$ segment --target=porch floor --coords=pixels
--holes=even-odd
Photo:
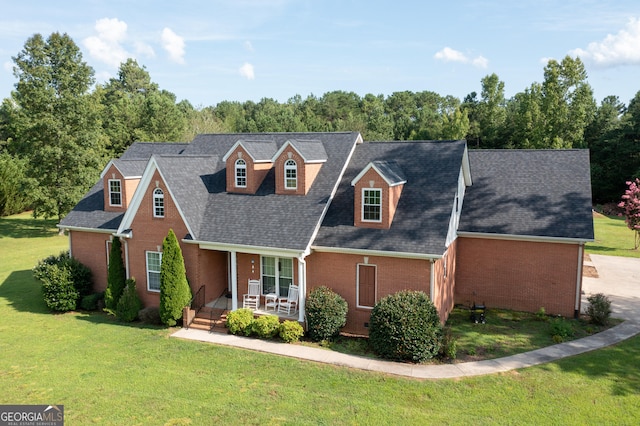
[[[205,305],[207,307],[222,310],[226,318],[227,312],[232,310],[232,299],[225,296],[222,296],[210,302]],[[254,315],[278,315],[281,319],[292,320],[297,320],[299,312],[297,311],[289,315],[285,313],[279,313],[273,310],[268,310],[268,311],[264,309],[264,301],[262,298],[261,303],[262,303],[260,309],[254,310]],[[238,308],[242,308],[242,302],[240,299],[238,302]]]

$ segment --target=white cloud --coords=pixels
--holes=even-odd
[[[13,69],[14,63],[10,61],[7,61],[3,63],[3,67],[7,72],[12,73],[13,73]]]
[[[254,48],[251,42],[249,41],[245,41],[244,44],[243,43],[245,49],[250,52],[254,52]]]
[[[471,58],[459,51],[449,48],[451,47],[446,47],[434,54],[434,58],[446,62],[458,62],[472,65],[479,68],[487,68],[489,60],[481,56]]]
[[[577,48],[569,52],[571,55],[578,56],[583,60],[602,66],[635,65],[640,64],[640,19],[636,18],[631,18],[625,27],[615,35],[609,34],[602,41],[589,43],[586,49]]]
[[[113,67],[117,67],[129,57],[131,56],[121,44],[126,39],[127,27],[126,23],[115,18],[104,18],[96,21],[95,29],[98,35],[85,38],[83,41],[84,46],[88,49],[90,56]]]
[[[184,64],[185,47],[185,43],[183,38],[179,36],[169,28],[164,28],[161,36],[162,46],[168,53],[171,60],[177,63]]]
[[[239,74],[249,80],[254,80],[255,78],[254,67],[252,64],[248,63],[244,63],[239,69]]]
[[[134,46],[136,53],[148,58],[152,58],[155,57],[155,52],[153,48],[149,45],[145,43],[138,41],[134,42]]]

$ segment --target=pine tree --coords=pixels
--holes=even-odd
[[[189,304],[192,296],[190,288],[187,279],[183,256],[176,236],[171,228],[163,243],[163,248],[160,277],[160,316],[163,323],[169,326],[174,326],[177,320],[182,317],[183,308]]]
[[[140,310],[141,310],[143,306],[138,296],[136,288],[136,282],[134,278],[126,279],[126,286],[117,304],[116,313],[117,318],[126,322],[130,322],[136,319]]]
[[[629,229],[635,231],[634,250],[637,250],[640,245],[640,179],[635,179],[637,180],[627,182],[628,188],[622,196],[623,201],[619,203],[618,207],[622,208],[625,216],[625,221]]]
[[[121,242],[119,238],[115,238],[112,242],[109,259],[107,283],[107,288],[105,292],[105,309],[107,312],[114,313],[117,307],[118,302],[125,288],[126,282],[126,274],[122,256]]]

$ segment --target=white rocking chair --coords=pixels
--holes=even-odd
[[[260,280],[253,280],[249,279],[248,282],[248,293],[243,295],[243,308],[248,308],[254,310],[259,309],[260,305]]]
[[[299,289],[298,285],[290,284],[289,289],[288,295],[285,299],[284,297],[279,299],[278,308],[278,313],[287,313],[287,315],[291,315],[291,313],[295,313],[298,309]]]

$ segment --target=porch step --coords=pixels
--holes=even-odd
[[[197,313],[189,327],[191,328],[204,330],[221,329],[226,329],[226,310],[211,308],[205,306]]]

